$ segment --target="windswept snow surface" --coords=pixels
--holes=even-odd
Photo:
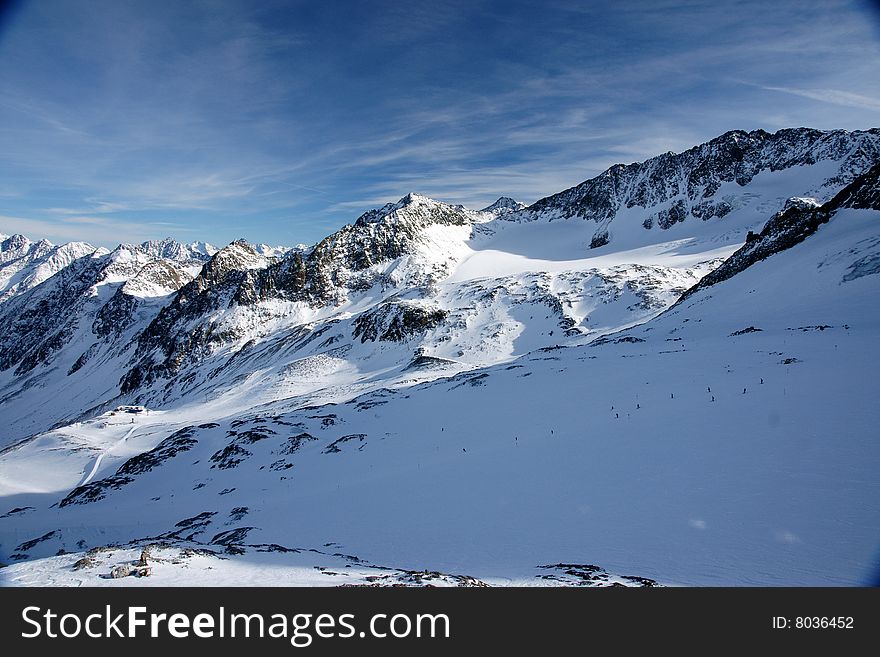
[[[488,583],[546,583],[535,568],[553,564],[594,564],[610,572],[684,585],[859,585],[869,581],[880,546],[880,446],[876,438],[880,412],[874,398],[880,320],[874,303],[880,290],[877,273],[851,276],[857,264],[880,254],[876,212],[843,209],[810,239],[688,299],[653,320],[586,345],[536,351],[502,364],[392,390],[378,390],[342,403],[307,407],[294,400],[276,400],[242,413],[207,404],[112,417],[52,432],[0,456],[0,479],[5,505],[22,510],[2,518],[3,558],[14,563],[0,572],[5,584],[99,582],[101,568],[72,571],[70,557],[50,557],[60,550],[75,552],[114,542],[184,539],[222,551],[225,531],[241,529],[242,552],[218,569],[216,582],[258,582],[267,563],[254,546],[274,544],[288,548],[332,546],[334,551],[398,569],[465,574]],[[107,456],[88,494],[72,492],[98,450],[119,440],[132,416],[138,428],[123,447],[140,453],[190,425],[192,445],[124,481],[108,479],[125,455]],[[313,583],[313,578],[296,575],[297,560],[277,554],[272,563],[288,563],[288,583]],[[212,579],[201,569],[194,582]]]

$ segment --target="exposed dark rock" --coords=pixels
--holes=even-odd
[[[603,568],[590,564],[575,564],[559,563],[555,564],[538,566],[538,568],[557,571],[551,574],[539,575],[540,578],[578,586],[626,586],[618,582],[611,582],[609,573]],[[620,578],[643,587],[657,587],[657,582],[651,579],[635,576],[621,576]]]
[[[754,326],[750,326],[745,328],[735,331],[730,334],[730,338],[731,337],[743,335],[748,333],[759,332],[763,330]]]
[[[89,292],[99,279],[105,265],[103,260],[86,256],[75,260],[52,277],[51,284],[43,284],[5,302],[0,320],[0,370],[5,370],[17,364],[16,373],[20,374],[30,371],[38,365],[49,361],[56,351],[62,347],[74,333],[84,306],[89,298]]]
[[[194,540],[199,534],[203,533],[212,522],[212,518],[218,513],[216,512],[205,511],[200,513],[195,516],[183,519],[175,524],[176,529],[172,530],[161,535],[160,538],[167,539]]]
[[[317,415],[309,416],[309,420],[310,419],[320,420],[322,429],[326,429],[336,425],[339,420],[336,414],[327,414],[325,415]]]
[[[230,431],[226,434],[233,437],[226,447],[216,452],[210,457],[210,461],[216,464],[211,468],[227,469],[235,467],[253,454],[242,445],[250,445],[275,435],[275,431],[266,427],[255,427],[242,432]]]
[[[84,504],[98,501],[105,498],[108,490],[113,490],[118,489],[134,481],[132,477],[113,475],[94,482],[74,488],[68,495],[63,498],[59,504],[61,508],[74,504]]]
[[[98,312],[92,325],[92,332],[100,338],[118,337],[130,326],[134,318],[134,313],[139,304],[138,298],[124,293],[121,285],[111,298]]]
[[[72,567],[74,571],[80,570],[88,568],[92,568],[98,565],[97,560],[92,556],[88,555],[82,558],[81,558],[74,563]]]
[[[210,461],[216,464],[212,468],[216,467],[220,469],[228,469],[236,467],[248,457],[253,454],[233,441],[222,449],[217,451],[210,457]]]
[[[668,208],[660,210],[657,215],[657,224],[660,228],[665,229],[671,228],[675,224],[684,221],[687,216],[687,206],[684,200],[679,199]]]
[[[608,244],[610,240],[609,234],[607,230],[601,230],[592,236],[589,247],[592,249],[597,248],[604,246]]]
[[[232,509],[229,513],[229,522],[236,522],[242,519],[249,511],[249,507],[244,506],[240,506]]]
[[[404,371],[419,370],[441,369],[457,363],[451,360],[424,355],[418,355],[404,368]]]
[[[82,368],[98,351],[98,345],[97,343],[90,346],[86,351],[82,353],[68,370],[67,375],[70,376]]]
[[[612,336],[604,336],[597,339],[592,342],[591,345],[596,346],[607,344],[641,343],[645,342],[647,340],[633,336],[626,336],[616,337]]]
[[[526,207],[525,204],[519,202],[510,197],[502,196],[490,205],[480,210],[480,212],[487,212],[492,213],[498,216],[518,211]]]
[[[291,455],[300,450],[306,443],[318,440],[317,438],[308,433],[305,432],[289,437],[283,447],[279,449],[277,453],[280,455]]]
[[[188,529],[199,526],[205,526],[210,523],[210,520],[217,512],[206,512],[208,511],[199,513],[195,516],[187,518],[175,523],[175,527],[184,528]]]
[[[341,452],[340,445],[353,440],[356,440],[362,443],[367,438],[367,434],[349,434],[341,437],[331,443],[323,450],[323,454],[337,453]],[[359,449],[363,448],[362,444]]]
[[[192,426],[182,428],[159,443],[156,447],[149,451],[131,458],[122,465],[117,471],[116,475],[136,475],[151,471],[169,459],[174,457],[179,453],[188,451],[194,447],[198,441],[194,436],[197,432],[196,428]]]
[[[386,302],[371,310],[361,314],[353,323],[353,338],[360,338],[361,342],[381,340],[399,342],[438,326],[447,316],[446,311],[439,309],[430,309],[417,304],[401,302]]]
[[[54,537],[60,533],[56,530],[53,530],[46,533],[39,537],[24,542],[16,548],[15,552],[25,553],[27,552],[37,545]]]
[[[221,545],[225,546],[238,545],[242,544],[249,532],[256,528],[253,527],[243,527],[221,532],[217,534],[211,539],[210,544],[215,545]]]

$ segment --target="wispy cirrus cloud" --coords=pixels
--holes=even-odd
[[[483,0],[414,0],[408,3],[305,3],[228,1],[221,3],[25,3],[0,40],[0,214],[34,218],[41,230],[68,217],[112,217],[103,241],[109,245],[124,224],[185,238],[199,229],[212,241],[311,242],[370,207],[414,191],[469,205],[487,204],[503,193],[528,202],[571,186],[615,163],[637,161],[668,150],[679,151],[728,130],[810,125],[822,128],[866,128],[877,122],[880,50],[863,5],[855,0],[747,1],[725,6],[694,0],[611,4]]]
[[[852,92],[836,89],[804,89],[775,86],[762,86],[763,89],[797,96],[835,105],[850,107],[872,111],[880,111],[880,98],[875,98]]]

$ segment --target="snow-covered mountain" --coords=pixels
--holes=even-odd
[[[76,259],[95,252],[95,248],[85,242],[74,242],[56,246],[45,240],[34,243],[22,235],[4,236],[0,237],[0,303],[11,297],[35,287],[67,266]]]
[[[856,131],[827,131],[800,128],[768,133],[762,130],[730,132],[679,154],[670,152],[640,163],[613,166],[598,176],[567,190],[540,200],[515,217],[519,220],[549,220],[577,217],[595,222],[596,226],[589,244],[595,249],[617,238],[618,231],[629,238],[639,222],[646,229],[667,230],[684,221],[706,221],[723,217],[758,200],[768,201],[764,188],[766,182],[792,176],[791,184],[805,189],[801,195],[826,200],[877,160],[880,152],[880,130]]]
[[[182,244],[170,238],[166,238],[160,241],[147,241],[140,244],[138,249],[158,259],[171,260],[181,264],[194,263],[203,263],[207,261],[217,252],[217,248],[207,242],[193,242],[189,244]]]
[[[870,397],[880,317],[874,309],[880,270],[880,132],[798,130],[733,132],[682,153],[617,168],[526,208],[505,196],[479,212],[412,194],[369,212],[312,247],[268,250],[239,240],[223,248],[155,242],[84,254],[47,279],[0,304],[0,414],[6,428],[0,448],[0,492],[9,508],[0,519],[0,560],[16,563],[0,572],[6,583],[102,583],[97,576],[152,543],[155,551],[187,565],[188,583],[323,583],[570,584],[854,584],[867,577],[877,545],[878,412]],[[179,570],[169,559],[148,582],[169,583]]]
[[[479,212],[491,214],[497,217],[524,209],[526,205],[512,198],[503,196],[498,198],[495,202],[484,208]]]

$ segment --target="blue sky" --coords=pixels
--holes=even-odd
[[[363,212],[412,191],[477,209],[506,194],[528,203],[589,178],[615,163],[637,161],[668,150],[678,151],[734,128],[772,130],[789,126],[856,129],[880,126],[880,16],[875,3],[827,0],[710,2],[680,1],[619,2],[434,0],[273,2],[205,0],[21,0],[0,19],[0,231],[64,241],[79,238],[105,246],[166,236],[224,244],[238,237],[273,244],[313,243]]]

